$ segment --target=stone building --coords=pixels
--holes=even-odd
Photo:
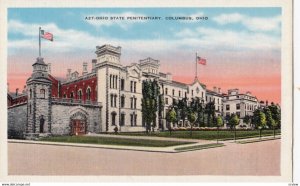
[[[188,102],[197,97],[203,101],[203,103],[214,102],[217,115],[223,115],[234,112],[238,113],[241,117],[252,112],[258,105],[257,99],[248,93],[239,95],[238,90],[235,91],[229,90],[228,95],[221,93],[221,89],[216,87],[212,90],[208,90],[205,85],[196,78],[190,85],[172,80],[172,73],[164,73],[160,72],[160,61],[149,57],[127,66],[122,65],[121,60],[121,47],[115,47],[110,45],[96,46],[96,58],[91,61],[92,68],[91,72],[88,72],[88,63],[84,61],[81,74],[77,71],[72,72],[72,69],[67,69],[66,79],[62,80],[51,75],[51,65],[45,63],[43,58],[39,57],[33,65],[33,71],[31,77],[28,78],[26,85],[22,94],[17,94],[8,93],[8,128],[10,137],[19,136],[35,137],[52,134],[55,135],[76,135],[90,133],[113,132],[116,126],[121,132],[138,131],[145,131],[145,126],[142,119],[141,105],[142,97],[142,82],[145,80],[157,80],[165,103],[160,125],[157,125],[156,129],[162,128],[166,127],[165,117],[167,111],[175,100],[186,98]],[[181,120],[179,125],[183,125]]]

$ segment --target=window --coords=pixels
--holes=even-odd
[[[80,89],[78,92],[78,99],[82,99],[82,91]]]
[[[130,121],[132,127],[133,125],[133,114],[130,114]]]
[[[31,104],[29,104],[29,112],[31,115],[32,111]]]
[[[173,88],[172,93],[173,97],[175,94],[175,90]]]
[[[110,96],[111,100],[111,107],[113,107],[113,102],[114,102],[112,93]]]
[[[133,81],[130,81],[130,91],[133,92]]]
[[[193,96],[193,89],[191,92],[192,96]]]
[[[64,92],[63,98],[66,98],[66,94]]]
[[[121,116],[120,126],[124,126],[125,124],[125,113],[122,113]]]
[[[118,76],[115,76],[115,87],[117,90],[118,86]]]
[[[133,98],[131,96],[130,101],[131,107],[130,107],[132,110],[133,106]]]
[[[110,88],[112,88],[112,75],[110,75]]]
[[[165,94],[168,95],[168,88],[165,88]]]
[[[45,89],[40,89],[40,94],[42,99],[43,98],[44,100],[45,96]]]
[[[134,109],[136,109],[136,106],[137,98],[134,98]]]
[[[90,100],[91,98],[91,89],[89,88],[87,88],[87,100]]]
[[[226,105],[226,109],[227,111],[230,110],[230,105]]]
[[[72,91],[70,94],[70,98],[73,99],[74,95],[74,93]]]
[[[137,114],[135,114],[134,117],[134,126],[137,126]]]
[[[112,112],[111,115],[111,119],[112,123],[110,123],[114,126],[116,123],[116,112]]]
[[[123,79],[121,79],[121,90],[124,90],[125,86],[125,80]]]
[[[185,92],[185,99],[187,96],[187,92]]]
[[[240,110],[240,104],[236,104],[236,110]]]
[[[115,88],[115,75],[113,75],[112,78],[112,88]]]
[[[165,98],[165,104],[168,105],[168,98]]]
[[[136,82],[134,82],[134,92],[136,92]]]
[[[32,89],[30,89],[30,100],[32,97]]]
[[[121,97],[121,107],[124,108],[125,104],[125,96],[123,94]]]
[[[206,95],[206,103],[208,99],[208,98]]]
[[[237,116],[240,117],[240,112],[236,112]]]
[[[239,96],[235,96],[238,98],[239,98]]]
[[[181,97],[181,91],[179,91],[179,97]]]
[[[117,94],[116,96],[115,94],[114,99],[114,107],[116,107]]]
[[[204,97],[204,93],[202,91],[201,93],[201,97],[203,98]]]

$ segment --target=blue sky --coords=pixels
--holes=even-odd
[[[271,7],[273,8],[83,8],[9,8],[8,13],[8,76],[20,76],[31,71],[31,65],[38,54],[38,27],[40,26],[46,31],[51,32],[54,36],[54,43],[42,39],[42,55],[46,61],[52,63],[54,76],[64,76],[66,69],[72,66],[73,70],[81,68],[82,62],[89,61],[96,57],[94,52],[97,45],[110,44],[123,47],[121,60],[122,64],[128,64],[149,57],[160,60],[162,71],[167,71],[179,76],[186,76],[190,78],[194,65],[196,51],[208,61],[208,65],[199,72],[204,80],[217,72],[222,71],[218,78],[225,80],[228,76],[237,78],[244,76],[249,79],[253,74],[243,69],[249,69],[256,72],[260,77],[280,75],[281,53],[281,8]],[[146,21],[85,21],[86,16],[159,16],[163,19],[159,21],[150,20]],[[175,21],[165,20],[165,17],[177,16],[208,17],[207,21]],[[209,85],[218,84],[218,80],[211,82],[203,82]],[[251,89],[250,85],[244,89]],[[20,63],[25,64],[19,68]],[[270,92],[273,89],[269,87]],[[232,67],[236,67],[235,71]]]
[[[171,39],[175,36],[169,33],[172,32],[180,32],[182,28],[193,29],[199,26],[221,29],[227,29],[235,31],[239,31],[244,30],[250,32],[256,32],[256,30],[250,30],[244,25],[239,23],[223,24],[219,24],[214,19],[223,14],[241,14],[248,18],[262,18],[266,19],[275,17],[281,14],[281,8],[200,8],[163,8],[159,9],[147,8],[136,8],[134,9],[130,8],[124,9],[116,8],[100,9],[102,8],[92,9],[72,9],[74,8],[66,9],[37,9],[27,8],[25,9],[9,9],[8,20],[17,20],[23,23],[31,24],[30,23],[43,25],[46,23],[55,23],[60,29],[74,29],[80,31],[88,32],[89,34],[97,36],[99,34],[104,37],[110,37],[126,39],[152,39],[161,37]],[[210,19],[206,21],[190,22],[169,21],[165,20],[161,21],[149,21],[132,24],[125,29],[126,31],[116,23],[109,26],[94,26],[88,23],[84,18],[89,15],[98,15],[121,14],[126,12],[130,12],[137,14],[149,16],[159,16],[163,17],[172,16],[187,16],[195,14],[202,14]],[[23,34],[9,32],[9,40],[20,39],[25,38]],[[268,30],[263,32],[276,36],[280,36],[280,32],[274,32],[274,30]],[[98,23],[102,21],[94,21]]]

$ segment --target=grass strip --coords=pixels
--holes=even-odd
[[[186,151],[199,150],[211,148],[213,148],[225,146],[223,143],[214,143],[212,144],[196,145],[195,146],[179,147],[174,149],[174,150],[179,151]]]
[[[233,140],[234,138],[234,130],[227,130],[223,131],[219,130],[219,135],[217,131],[206,131],[202,130],[198,131],[193,131],[191,136],[190,131],[186,130],[188,131],[172,131],[171,134],[167,131],[151,133],[148,134],[144,132],[121,133],[120,134],[120,135],[133,136],[146,136],[167,137],[173,138],[194,139],[215,140],[219,139],[220,140]],[[236,134],[237,139],[243,139],[248,138],[259,137],[259,130],[251,130],[249,131],[236,131],[237,136]],[[267,136],[272,136],[273,134],[273,130],[263,130],[262,133],[262,137]],[[276,135],[280,135],[280,130],[276,130]]]
[[[104,137],[84,136],[58,136],[54,137],[47,137],[39,139],[41,141],[55,142],[72,143],[96,144],[107,145],[112,145],[129,146],[133,146],[152,147],[165,147],[181,145],[190,144],[194,143],[196,142],[176,141],[155,140],[145,139],[134,139],[122,138]]]
[[[245,144],[258,142],[267,141],[279,139],[282,139],[280,138],[276,137],[278,138],[272,138],[262,139],[248,140],[242,141],[238,141],[235,143],[241,144]]]

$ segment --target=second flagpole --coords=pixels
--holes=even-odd
[[[41,32],[41,27],[39,27],[39,57],[41,57],[41,34],[40,36]]]
[[[198,55],[196,51],[196,56],[195,60],[196,64],[196,70],[195,79],[198,79],[197,74],[197,59]]]

